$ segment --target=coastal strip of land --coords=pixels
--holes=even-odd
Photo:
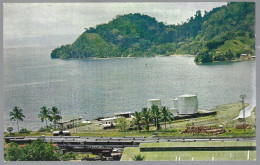
[[[92,120],[90,124],[86,124],[69,129],[72,136],[77,136],[100,137],[122,137],[126,136],[137,137],[163,137],[180,138],[184,137],[205,138],[212,137],[210,138],[219,137],[227,138],[236,137],[255,137],[256,133],[254,126],[255,126],[255,108],[252,112],[251,115],[245,119],[247,124],[251,125],[251,129],[236,129],[235,126],[242,123],[243,119],[232,120],[237,117],[242,109],[242,103],[240,102],[233,103],[217,106],[213,109],[209,110],[217,113],[212,115],[206,116],[201,116],[194,118],[184,119],[180,119],[174,120],[166,125],[166,129],[156,130],[152,124],[149,131],[141,130],[129,130],[121,131],[116,127],[109,129],[104,129],[98,120]],[[209,126],[222,125],[226,131],[225,133],[213,135],[211,134],[206,134],[182,133],[186,128],[187,126],[193,124],[196,126]],[[29,133],[18,133],[16,132],[11,134],[6,132],[4,133],[5,137],[14,136],[43,136],[41,135],[49,136],[53,136],[53,132],[45,132],[33,131]],[[249,106],[246,103],[245,106]]]

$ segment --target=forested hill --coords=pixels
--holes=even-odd
[[[101,24],[90,28],[80,35],[74,43],[70,45],[66,45],[53,50],[51,54],[51,58],[78,58],[97,57],[101,58],[114,57],[145,56],[180,54],[191,54],[196,55],[195,62],[201,62],[222,61],[237,58],[241,53],[254,54],[255,34],[255,3],[233,2],[221,7],[215,8],[212,11],[204,13],[203,17],[201,11],[197,11],[195,15],[187,20],[187,22],[176,25],[166,25],[162,22],[158,22],[155,18],[145,15],[137,13],[118,16],[106,24]]]

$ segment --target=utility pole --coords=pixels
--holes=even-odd
[[[74,127],[74,115],[73,117],[73,129]]]
[[[245,125],[245,109],[244,102],[246,95],[244,94],[242,95],[240,95],[240,97],[242,100],[243,116],[243,123],[244,133],[246,128]]]

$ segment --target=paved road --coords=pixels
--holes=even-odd
[[[164,142],[196,142],[217,141],[255,141],[255,138],[216,138],[212,139],[202,138],[204,139],[198,138],[158,138],[152,137],[148,138],[142,137],[90,137],[70,136],[45,136],[47,137],[41,136],[43,137],[5,137],[6,141],[22,142],[33,141],[39,138],[43,139],[46,142],[61,143],[86,143],[95,142],[96,144],[101,143],[131,143],[129,142],[136,143],[145,143]]]

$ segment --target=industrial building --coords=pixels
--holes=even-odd
[[[102,122],[103,127],[106,128],[110,128],[115,126],[116,124],[116,120],[120,118],[121,117],[113,117],[109,118],[100,119]]]
[[[250,57],[246,54],[241,54],[240,57],[241,60],[244,60],[249,58]]]
[[[114,113],[116,117],[120,117],[131,118],[134,113],[132,112],[121,112],[119,113]]]
[[[70,120],[62,121],[57,122],[57,124],[58,128],[62,130],[72,128],[77,124],[80,123],[82,123],[82,118],[81,117],[79,118],[75,118]]]

